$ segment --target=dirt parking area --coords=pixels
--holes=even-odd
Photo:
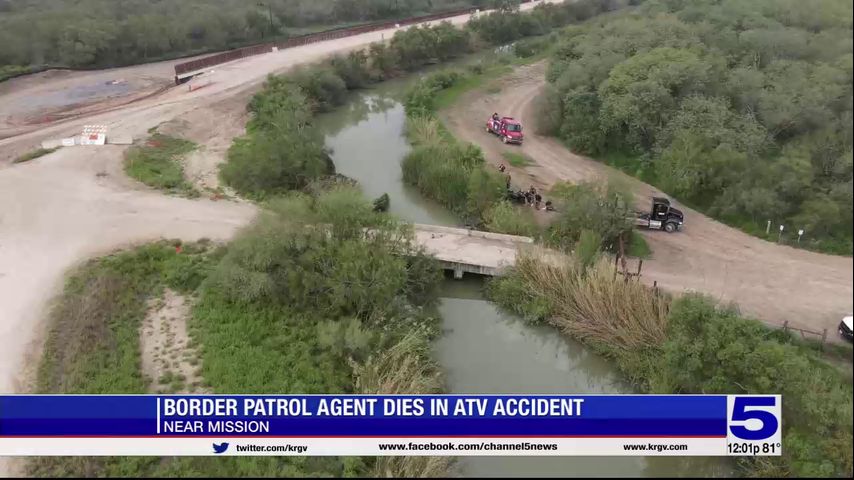
[[[756,238],[714,220],[679,204],[686,216],[685,230],[674,234],[652,231],[643,233],[653,251],[653,259],[644,262],[642,279],[649,284],[653,282],[673,292],[696,291],[706,293],[723,302],[735,302],[743,313],[777,325],[787,321],[793,326],[821,331],[827,327],[830,340],[838,340],[836,328],[842,317],[851,312],[853,295],[852,258],[826,255],[779,245]],[[632,187],[640,202],[649,202],[652,195],[662,193],[656,189],[603,164],[573,153],[558,141],[526,132],[524,146],[507,146],[483,130],[484,121],[494,112],[518,118],[525,125],[531,125],[537,115],[532,108],[532,100],[544,84],[545,62],[521,68],[501,81],[501,91],[493,94],[482,91],[471,92],[459,100],[454,107],[442,114],[443,120],[458,137],[482,147],[488,161],[496,165],[507,162],[501,155],[505,150],[519,151],[533,160],[536,164],[520,168],[508,167],[516,186],[534,185],[547,189],[559,181],[577,182],[599,178],[616,178]]]

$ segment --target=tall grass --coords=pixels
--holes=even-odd
[[[371,357],[363,365],[354,365],[356,392],[363,394],[432,394],[441,393],[442,389],[440,369],[430,355],[430,345],[423,335],[411,332],[389,349]],[[378,457],[371,471],[373,477],[397,478],[430,477],[447,477],[452,463],[452,457],[432,457],[420,456],[406,457],[400,456],[390,457]]]
[[[574,256],[534,251],[520,253],[515,266],[515,278],[529,288],[550,299],[551,311],[550,322],[566,334],[590,343],[618,350],[625,351],[649,348],[661,345],[666,337],[667,318],[670,302],[669,297],[654,294],[647,286],[635,281],[625,281],[621,275],[615,275],[615,269],[608,258],[598,258],[587,267]]]
[[[442,128],[440,123],[433,118],[424,116],[411,116],[407,118],[405,125],[407,138],[412,145],[437,145],[448,139],[447,132]]]

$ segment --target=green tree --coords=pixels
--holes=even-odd
[[[600,95],[602,99],[602,123],[611,129],[620,130],[624,129],[636,148],[647,149],[654,145],[657,135],[676,111],[680,98],[701,90],[710,67],[691,51],[665,47],[661,47],[632,57],[614,67],[607,79],[600,88]]]
[[[584,230],[597,234],[603,248],[615,252],[619,237],[624,236],[632,230],[632,212],[633,208],[632,197],[625,189],[613,182],[605,183],[585,183],[576,185],[558,184],[550,193],[558,207],[558,217],[549,227],[545,236],[546,241],[553,246],[568,251],[574,248]]]
[[[333,172],[321,135],[311,127],[301,126],[290,112],[284,112],[271,119],[271,127],[239,139],[233,144],[228,153],[228,161],[222,166],[221,175],[224,181],[242,194],[254,197],[263,197],[303,188],[313,180]]]
[[[568,92],[563,101],[564,118],[560,131],[560,136],[565,139],[573,150],[585,154],[597,154],[602,152],[606,149],[607,133],[600,121],[601,102],[598,93],[577,89]]]

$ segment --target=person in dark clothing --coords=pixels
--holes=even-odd
[[[538,211],[540,208],[540,206],[542,199],[541,195],[539,193],[535,193],[534,197],[535,199],[535,207]]]
[[[508,191],[510,188],[511,190],[511,176],[509,173],[506,177],[506,183]]]

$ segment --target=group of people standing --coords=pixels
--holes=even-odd
[[[538,210],[544,209],[549,211],[553,211],[552,202],[548,201],[543,202],[543,198],[537,188],[532,185],[530,187],[527,191],[513,191],[511,184],[511,177],[508,172],[506,175],[506,185],[508,192],[508,197],[512,200],[529,205]],[[499,165],[498,169],[500,173],[506,173],[506,167],[503,163]]]

